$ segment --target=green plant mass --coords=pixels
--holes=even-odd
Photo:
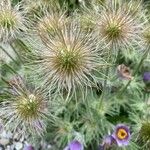
[[[149,1],[133,0],[29,0],[0,0],[0,149],[5,150],[150,150],[150,24]]]

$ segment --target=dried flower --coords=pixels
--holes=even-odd
[[[129,143],[131,137],[129,128],[127,128],[129,127],[123,124],[118,124],[115,129],[112,135],[112,136],[116,141],[116,142],[119,147],[122,146],[127,146]]]
[[[150,27],[149,26],[145,28],[143,32],[143,36],[144,44],[150,44]]]
[[[150,144],[150,122],[143,122],[140,130],[139,135],[140,140],[143,140],[141,141],[145,143],[149,142]]]
[[[26,30],[24,23],[25,25],[25,18],[23,14],[23,12],[21,12],[20,7],[19,5],[18,5],[13,8],[12,9],[11,2],[9,0],[6,2],[2,0],[0,3],[0,41],[3,42],[7,42],[17,37],[17,36],[22,34],[23,33],[21,32]]]
[[[129,11],[131,11],[129,7],[127,12],[127,8],[126,10],[124,6],[128,4],[120,3],[110,2],[110,5],[103,7],[103,8],[102,12],[97,14],[98,16],[97,20],[96,18],[97,27],[97,31],[101,32],[100,33],[100,36],[104,39],[106,43],[110,45],[113,49],[117,49],[120,47],[132,46],[131,45],[131,44],[136,42],[137,45],[140,39],[139,36],[141,33],[143,26],[143,25],[140,21],[139,17],[137,17],[135,13],[134,15]]]
[[[55,36],[55,34],[59,31],[56,31],[62,29],[62,26],[68,21],[67,18],[64,13],[52,12],[48,13],[47,13],[43,16],[45,17],[39,18],[39,20],[37,24],[35,29],[37,33],[41,38],[42,39],[48,36]]]
[[[84,147],[83,146],[79,141],[75,140],[69,143],[69,145],[63,150],[84,150]]]
[[[117,66],[117,73],[120,78],[127,80],[130,80],[134,77],[132,77],[130,68],[124,65],[125,64],[120,64],[122,65]]]
[[[42,10],[53,9],[54,9],[55,6],[56,8],[60,6],[59,5],[58,1],[54,0],[37,0],[39,1],[35,0],[22,0],[22,1],[24,5],[26,10],[29,14],[42,11]]]
[[[46,100],[45,99],[43,95],[42,97],[42,91],[41,93],[39,89],[36,90],[32,88],[29,88],[23,79],[22,80],[17,78],[16,81],[14,78],[12,83],[11,81],[10,83],[11,89],[9,94],[9,98],[2,102],[0,106],[1,107],[0,118],[1,116],[4,120],[4,121],[6,128],[15,132],[17,128],[21,128],[23,133],[25,133],[29,132],[34,134],[36,133],[40,135],[46,130],[46,126],[45,121],[47,118],[46,116],[48,115],[47,106]],[[16,83],[13,82],[15,81]]]
[[[84,35],[83,32],[82,34],[78,25],[74,23],[70,23],[70,24],[65,25],[62,30],[59,30],[55,37],[46,39],[42,39],[46,47],[42,49],[35,51],[38,59],[35,61],[35,65],[33,67],[37,74],[40,74],[40,78],[42,82],[42,85],[46,85],[50,91],[52,88],[56,88],[57,91],[62,91],[65,89],[68,93],[69,96],[72,91],[74,94],[76,87],[81,88],[86,87],[88,86],[91,87],[91,85],[96,83],[97,79],[97,78],[94,73],[95,71],[98,72],[98,66],[101,66],[102,60],[99,54],[99,50],[96,47],[96,42],[95,38],[93,38],[91,34]]]

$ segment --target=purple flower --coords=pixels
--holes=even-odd
[[[112,135],[108,135],[108,137],[107,135],[103,141],[103,144],[99,146],[99,150],[103,150],[110,147],[113,143],[116,143],[116,141]]]
[[[63,150],[83,150],[85,148],[83,146],[79,141],[75,140],[69,143],[69,145]]]
[[[107,135],[103,142],[103,144],[108,145],[112,145],[115,141],[114,137],[112,135],[108,135],[108,137]]]
[[[35,150],[33,146],[31,145],[27,145],[29,146],[25,146],[23,150]]]
[[[112,137],[116,140],[117,145],[120,147],[120,146],[124,146],[128,145],[131,137],[129,128],[125,125],[123,124],[118,124],[115,129],[113,135],[112,133]]]
[[[144,82],[150,82],[150,72],[146,72],[143,74],[143,78]]]

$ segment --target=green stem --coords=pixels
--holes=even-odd
[[[2,81],[7,84],[9,84],[9,82],[2,77],[1,76]]]
[[[1,45],[0,48],[12,61],[13,61],[18,65],[20,64],[6,51]]]
[[[109,68],[109,65],[106,69],[106,73],[105,76],[106,74],[104,82],[103,90],[106,90],[107,88],[106,89],[107,85],[107,81],[109,73],[110,66]],[[108,53],[107,64],[109,62],[111,57],[110,58],[111,54],[111,48]]]
[[[133,75],[134,77],[136,75],[139,69],[143,63],[143,62],[147,56],[150,50],[150,46],[148,46],[143,55],[141,59],[134,72]],[[126,83],[125,87],[123,87],[120,91],[119,95],[122,95],[130,84],[132,80],[129,80],[127,84]]]
[[[103,89],[102,94],[100,98],[99,108],[100,106],[101,108],[102,103],[105,93],[106,90],[107,92],[107,82],[110,69],[110,66],[107,66],[105,76],[106,74],[104,81]],[[109,51],[108,52],[107,63],[109,63],[111,59],[111,54],[113,47],[113,45],[111,45]]]
[[[16,50],[12,44],[10,44],[11,47],[19,59],[22,64],[23,62],[23,61],[20,56],[18,52]]]
[[[10,69],[13,73],[18,74],[12,67],[7,64],[4,64],[6,67]]]
[[[15,41],[17,45],[21,47],[25,52],[30,52],[30,51],[27,46],[26,46],[22,40],[18,39],[15,40],[17,41]]]

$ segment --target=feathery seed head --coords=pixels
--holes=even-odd
[[[51,12],[53,10],[57,11],[60,10],[60,6],[58,0],[22,0],[21,2],[23,5],[23,7],[26,12],[26,13],[30,19],[30,21],[32,20],[34,24],[37,20],[37,16],[44,16],[42,15],[46,12],[44,11]]]
[[[144,141],[150,141],[150,123],[149,122],[145,122],[144,124],[143,122],[140,132],[140,137],[144,139]]]
[[[10,94],[10,98],[2,103],[1,106],[1,111],[0,115],[6,122],[6,128],[7,126],[9,130],[15,131],[17,127],[21,128],[22,129],[24,133],[29,132],[33,133],[37,132],[37,134],[41,135],[45,129],[46,127],[45,123],[44,122],[47,117],[46,117],[48,114],[46,106],[46,101],[44,100],[44,96],[40,96],[43,94],[40,91],[31,89],[27,86],[21,78],[16,78],[12,81],[14,82],[10,82],[11,89]]]
[[[95,24],[90,20],[92,20],[91,16],[92,17],[91,15],[90,17],[88,13],[84,13],[84,14],[77,17],[77,18],[79,21],[83,30],[83,31],[87,32],[88,31],[92,31],[95,26]],[[74,15],[77,16],[77,14]]]
[[[0,5],[0,41],[3,42],[7,42],[19,35],[21,33],[21,29],[23,32],[25,29],[25,24],[24,26],[25,20],[25,19],[22,12],[19,10],[19,6],[15,6],[13,9],[10,2],[5,3],[1,2]]]
[[[38,34],[41,38],[44,37],[48,36],[48,35],[50,36],[54,36],[57,31],[57,30],[61,29],[63,25],[67,22],[67,16],[66,18],[65,14],[61,13],[51,12],[52,13],[47,13],[44,17],[39,19],[38,23],[35,30],[36,30]]]
[[[23,6],[23,8],[30,19],[31,20],[36,18],[34,17],[40,14],[41,16],[41,14],[43,11],[42,12],[43,8],[42,9],[43,4],[42,6],[39,0],[38,1],[32,0],[22,0],[21,2]]]
[[[132,42],[138,42],[142,27],[142,23],[138,20],[141,20],[136,18],[138,18],[135,13],[134,15],[130,13],[130,9],[129,8],[127,13],[127,9],[124,9],[124,5],[123,4],[113,5],[112,3],[110,4],[112,5],[103,7],[101,12],[100,14],[98,10],[97,13],[96,21],[97,27],[97,31],[99,31],[100,35],[105,41],[107,43],[114,47],[112,48],[117,48],[125,46],[129,46]]]
[[[50,87],[54,87],[59,91],[65,89],[70,92],[75,90],[75,87],[83,87],[88,85],[90,86],[93,82],[95,83],[96,78],[94,74],[94,71],[98,71],[97,67],[100,65],[101,61],[98,51],[96,48],[96,40],[91,35],[84,35],[80,30],[79,26],[74,24],[75,23],[72,23],[65,25],[62,29],[57,32],[55,37],[46,39],[47,40],[43,39],[43,41],[46,47],[42,50],[37,50],[36,54],[40,59],[41,60],[37,60],[37,62],[35,66],[39,67],[37,68],[38,74],[43,74],[40,76],[44,81],[45,79],[45,83],[41,83],[44,85],[47,85],[50,90],[52,88]],[[40,70],[39,68],[40,65]]]
[[[139,135],[140,140],[141,140],[145,143],[143,144],[147,143],[150,143],[150,122],[143,122],[140,130]]]
[[[143,34],[144,42],[144,43],[149,45],[150,43],[150,27],[149,27],[145,29]]]
[[[24,117],[25,121],[26,119],[28,120],[30,118],[36,118],[37,116],[36,117],[38,110],[39,108],[40,110],[41,104],[41,100],[38,99],[38,97],[36,97],[32,94],[28,95],[25,99],[25,97],[17,97],[16,105],[16,109],[17,113],[21,115],[23,119]]]
[[[46,8],[54,9],[54,7],[59,7],[59,5],[58,1],[54,0],[39,0],[40,5],[44,7],[43,8],[47,9]]]
[[[137,13],[141,13],[139,12],[144,10],[143,9],[141,2],[143,1],[139,0],[135,1],[136,0],[132,0],[129,2],[125,2],[124,9],[127,11],[125,12],[129,12],[131,15],[135,15]],[[128,10],[130,9],[130,13]],[[122,4],[124,2],[123,0]]]
[[[107,42],[113,44],[118,44],[116,45],[120,44],[119,45],[123,42],[127,42],[125,41],[128,40],[129,37],[127,36],[130,36],[130,33],[134,33],[135,29],[133,27],[132,29],[132,24],[131,24],[132,22],[129,24],[128,20],[124,20],[128,18],[124,18],[127,16],[120,16],[118,13],[118,17],[116,14],[109,14],[107,17],[109,18],[104,18],[103,22],[100,26],[101,34],[105,37]]]

